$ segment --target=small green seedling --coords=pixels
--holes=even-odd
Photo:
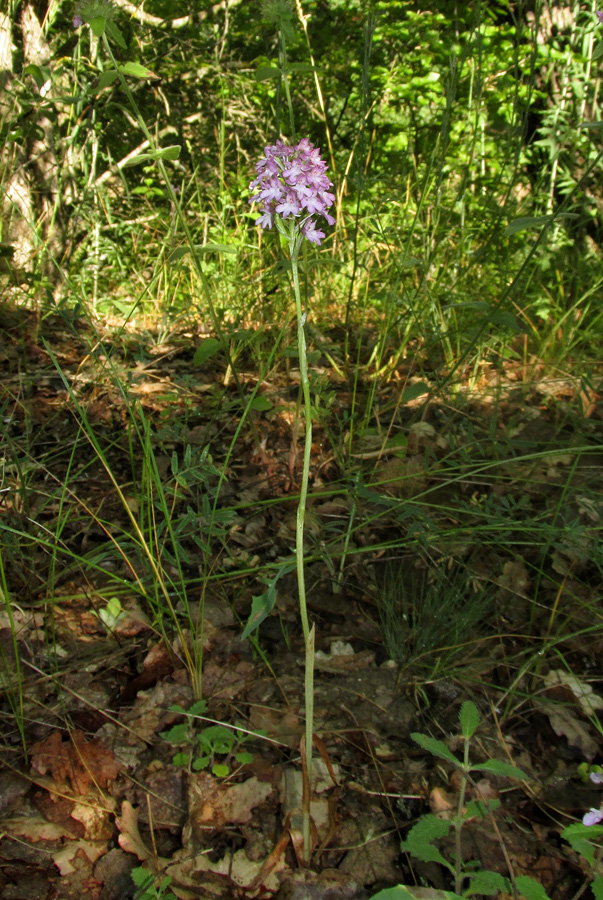
[[[101,610],[96,614],[108,631],[112,632],[120,621],[125,617],[126,613],[123,608],[120,600],[116,597],[112,597],[107,600],[105,608]]]
[[[253,762],[253,754],[240,749],[245,742],[263,734],[259,733],[249,734],[241,730],[214,723],[198,732],[194,726],[194,718],[202,716],[207,712],[207,703],[201,700],[194,703],[188,711],[177,705],[171,707],[172,711],[187,715],[188,721],[175,724],[168,730],[161,733],[163,739],[173,744],[187,744],[188,748],[176,753],[173,758],[173,763],[178,766],[196,771],[208,769],[217,777],[226,777],[230,774],[233,763],[244,765]]]
[[[134,895],[134,900],[178,900],[172,892],[167,890],[172,879],[168,876],[163,879],[158,888],[155,884],[154,876],[145,869],[141,867],[137,867],[132,870],[131,877],[137,889]]]

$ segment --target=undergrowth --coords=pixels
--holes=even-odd
[[[45,64],[29,61],[9,80],[2,106],[2,328],[9,352],[0,426],[0,589],[9,640],[0,644],[5,711],[17,724],[9,749],[27,756],[28,719],[17,612],[42,610],[48,669],[60,686],[61,660],[54,636],[55,606],[83,598],[110,635],[126,614],[139,610],[188,670],[197,702],[203,702],[204,602],[215,593],[227,598],[244,636],[269,668],[261,627],[279,613],[279,590],[295,567],[291,505],[299,502],[304,420],[291,289],[294,275],[283,238],[271,240],[249,218],[247,188],[259,149],[276,138],[308,134],[323,147],[336,194],[337,222],[320,250],[305,243],[299,255],[299,298],[313,318],[306,326],[309,382],[305,402],[316,436],[302,552],[310,590],[366,605],[379,623],[385,656],[396,661],[399,680],[419,687],[448,679],[477,690],[496,646],[496,677],[505,719],[527,703],[547,665],[573,667],[600,643],[601,621],[594,597],[601,577],[601,433],[598,421],[601,259],[596,195],[600,159],[594,10],[578,12],[560,31],[542,20],[546,5],[514,21],[479,4],[458,9],[452,29],[443,4],[421,12],[406,4],[331,4],[329,8],[268,3],[250,35],[243,3],[217,28],[208,19],[175,42],[115,10],[85,18],[75,33],[61,3],[40,32],[48,51]],[[49,117],[57,130],[51,165],[58,183],[52,207],[19,206],[10,183]],[[239,748],[215,731],[196,755],[182,750],[192,767],[232,766]],[[459,872],[459,857],[449,867],[461,896],[514,884]],[[466,704],[461,722],[466,749],[478,722]],[[411,831],[402,847],[416,855],[418,837],[426,833]]]

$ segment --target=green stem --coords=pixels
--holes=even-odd
[[[299,602],[305,649],[305,736],[307,776],[309,787],[308,797],[303,809],[303,835],[305,859],[309,864],[311,851],[310,832],[311,819],[310,812],[313,736],[314,672],[314,628],[310,631],[307,608],[305,585],[304,558],[304,525],[311,455],[312,435],[311,404],[307,362],[305,332],[304,328],[306,317],[302,310],[298,266],[298,258],[303,236],[293,231],[289,241],[294,290],[298,325],[298,348],[305,423],[305,438],[302,477],[296,524],[296,556]]]
[[[454,825],[455,829],[455,892],[460,895],[464,878],[462,868],[462,844],[463,812],[465,801],[467,782],[467,774],[470,768],[469,759],[469,749],[470,741],[466,738],[464,750],[464,762],[461,787],[459,794],[457,813]]]
[[[298,349],[304,411],[305,429],[305,438],[302,477],[297,515],[296,530],[296,553],[298,586],[300,610],[304,639],[307,643],[310,632],[306,600],[304,566],[304,526],[310,466],[312,435],[311,404],[306,352],[305,327],[306,316],[302,311],[298,269],[298,258],[302,237],[295,234],[290,241],[291,262],[298,324]]]

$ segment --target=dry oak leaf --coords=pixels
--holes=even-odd
[[[599,695],[595,694],[591,685],[580,680],[573,673],[558,669],[555,669],[548,672],[544,680],[547,688],[552,688],[560,686],[567,688],[571,691],[572,695],[577,699],[583,712],[589,716],[594,716],[596,711],[603,709],[603,699]]]
[[[53,854],[53,861],[59,870],[62,876],[73,874],[77,870],[73,864],[74,859],[79,855],[80,859],[84,855],[90,864],[94,864],[103,854],[107,852],[107,845],[106,841],[89,841],[80,840],[76,841],[71,841],[63,848],[59,851]]]
[[[152,872],[166,874],[173,879],[172,888],[180,898],[191,898],[188,888],[196,890],[194,896],[216,896],[209,886],[202,883],[201,873],[207,873],[208,877],[216,876],[220,878],[218,884],[220,888],[233,882],[243,885],[251,883],[261,871],[261,861],[254,862],[248,859],[243,848],[234,854],[228,853],[223,859],[213,862],[208,857],[207,852],[192,855],[188,846],[175,853],[171,860],[156,857],[141,838],[138,827],[138,812],[127,800],[122,803],[122,815],[116,818],[116,823],[120,831],[119,842],[121,848],[127,853],[133,854]],[[267,887],[275,893],[277,887],[276,872],[286,867],[283,859],[275,868]]]
[[[138,827],[138,811],[127,801],[123,801],[122,805],[121,816],[116,816],[116,825],[120,832],[118,842],[124,852],[135,855],[139,861],[146,863],[149,870],[155,873],[161,871],[168,861],[154,855],[152,851],[146,846],[140,835]]]
[[[33,843],[40,841],[57,841],[63,838],[75,839],[76,835],[63,824],[48,821],[43,817],[22,816],[2,821],[2,831],[8,836],[22,838],[27,841]]]
[[[31,760],[32,769],[41,775],[50,774],[55,783],[62,785],[70,783],[74,792],[81,795],[86,794],[91,784],[103,789],[107,787],[108,782],[114,780],[122,767],[111,750],[107,750],[97,738],[87,741],[82,731],[73,731],[68,740],[64,742],[60,732],[54,731],[46,740],[32,745]]]
[[[194,836],[201,836],[204,830],[211,828],[219,828],[225,825],[248,823],[252,816],[252,809],[264,802],[272,790],[271,784],[259,781],[257,777],[253,776],[245,781],[231,785],[218,782],[212,775],[206,772],[201,772],[190,775],[188,799],[189,807],[189,819],[186,829],[187,834],[191,828]]]
[[[574,714],[572,710],[557,703],[550,703],[543,700],[540,708],[548,718],[551,726],[557,736],[566,738],[569,745],[580,749],[585,759],[591,763],[599,751],[598,743],[591,733],[587,725],[578,719]]]

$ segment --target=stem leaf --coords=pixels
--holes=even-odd
[[[471,701],[466,701],[462,704],[459,715],[462,733],[465,739],[469,740],[478,728],[480,720],[479,712],[476,705]]]
[[[255,73],[255,80],[258,82],[266,80],[279,78],[282,73],[280,68],[275,66],[260,66]]]
[[[550,900],[542,884],[529,876],[517,876],[515,879],[516,886],[521,896],[528,900]]]
[[[482,763],[476,764],[471,766],[471,771],[476,770],[485,772],[489,774],[497,775],[515,778],[519,780],[527,780],[528,776],[519,768],[513,765],[497,759],[491,759]]]
[[[458,766],[460,762],[450,750],[446,746],[442,741],[419,733],[412,733],[411,738],[423,748],[435,756],[441,758]]]

